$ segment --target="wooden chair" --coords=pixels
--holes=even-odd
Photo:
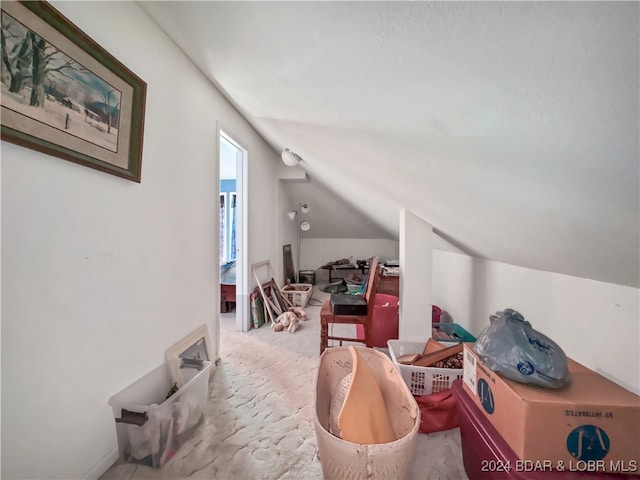
[[[367,303],[367,315],[338,315],[334,314],[329,300],[324,301],[320,312],[321,326],[320,353],[321,355],[328,346],[328,340],[338,340],[341,346],[343,341],[347,341],[363,343],[367,346],[371,346],[371,326],[373,311],[374,300],[381,272],[379,259],[375,256],[370,262],[369,274],[364,298]],[[365,335],[365,339],[354,337],[344,337],[329,335],[329,324],[344,324],[363,325]]]

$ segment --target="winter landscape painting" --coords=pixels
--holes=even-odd
[[[2,53],[0,84],[2,111],[2,139],[135,181],[140,182],[144,107],[146,84],[45,2],[3,2],[1,15]]]

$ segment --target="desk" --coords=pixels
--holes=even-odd
[[[221,291],[220,295],[221,309],[221,313],[226,313],[231,311],[235,307],[236,299],[236,285],[226,284],[220,284]]]
[[[225,271],[221,272],[220,281],[220,302],[221,304],[220,309],[221,313],[226,313],[235,308],[236,298],[236,269],[235,264],[233,266]]]
[[[368,272],[369,267],[365,264],[360,265],[346,264],[334,264],[336,265],[323,266],[322,269],[328,270],[329,274],[329,284],[336,280],[344,277],[345,274],[349,273],[358,272],[364,275]]]

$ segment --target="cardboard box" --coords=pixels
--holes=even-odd
[[[610,472],[632,474],[640,473],[640,397],[632,393],[574,361],[569,359],[569,367],[572,377],[571,385],[555,390],[519,383],[504,378],[487,368],[473,351],[473,343],[464,343],[463,387],[481,411],[520,459],[567,471],[592,472]]]

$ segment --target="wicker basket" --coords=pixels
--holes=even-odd
[[[398,440],[389,443],[365,445],[348,442],[329,433],[329,413],[332,394],[345,375],[351,373],[352,365],[351,354],[348,347],[335,347],[324,351],[320,359],[314,394],[315,430],[324,479],[368,479],[401,479],[407,477],[413,456],[420,420],[420,414],[417,404],[397,370],[387,356],[370,348],[355,347],[374,374],[378,382]]]
[[[298,284],[291,284],[283,286],[281,289],[282,294],[295,306],[306,307],[309,302],[312,292],[313,288],[313,284],[296,283]]]

